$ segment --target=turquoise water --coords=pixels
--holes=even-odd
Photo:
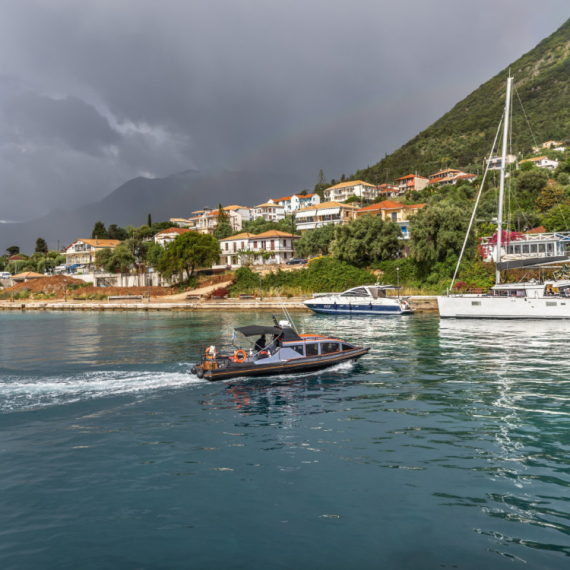
[[[295,318],[305,332],[334,333],[357,343],[371,344],[373,350],[361,361],[311,375],[206,383],[188,373],[200,343],[230,342],[232,325],[268,322],[268,314],[45,313],[0,313],[0,569],[235,569],[299,568],[303,569],[566,568],[570,565],[570,385],[566,323],[443,321],[431,316],[377,319],[304,315]]]

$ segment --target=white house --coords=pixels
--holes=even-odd
[[[320,202],[319,194],[313,193],[312,194],[302,195],[295,195],[297,194],[276,199],[270,199],[268,203],[274,203],[283,207],[286,214],[289,214],[294,211],[307,207],[319,204]]]
[[[547,156],[543,156],[539,157],[526,159],[518,163],[518,167],[519,166],[524,163],[531,162],[537,167],[546,169],[551,170],[555,170],[558,165],[558,161],[554,160],[550,160]]]
[[[294,250],[293,243],[301,237],[276,230],[272,230],[256,235],[245,232],[237,235],[220,240],[221,255],[220,264],[233,266],[252,265],[281,264],[294,257]]]
[[[169,243],[173,241],[180,235],[194,230],[187,228],[173,227],[161,231],[157,233],[154,237],[154,241],[164,247]]]
[[[400,195],[404,194],[408,191],[420,191],[427,187],[429,180],[428,178],[414,174],[410,174],[403,177],[397,179],[393,182],[398,185],[399,193]]]
[[[324,190],[324,197],[326,201],[334,201],[339,202],[344,201],[353,196],[356,196],[364,200],[373,200],[377,197],[378,193],[377,187],[372,184],[358,180],[354,181],[344,182],[336,185]]]
[[[332,224],[337,225],[346,224],[355,217],[355,211],[359,208],[352,204],[344,204],[334,201],[330,201],[299,210],[296,214],[296,227],[302,233],[325,225]]]
[[[502,156],[494,156],[487,160],[489,166],[489,170],[500,170],[502,166]],[[508,154],[506,157],[506,165],[516,162],[516,155]]]
[[[91,266],[95,260],[95,255],[97,251],[107,248],[113,249],[122,242],[120,240],[102,239],[95,238],[93,239],[78,239],[67,247],[63,252],[66,258],[66,266],[87,267]]]
[[[263,217],[267,221],[271,221],[276,222],[285,218],[285,208],[278,204],[270,202],[266,202],[268,203],[261,204],[253,208],[253,219],[257,219],[259,217]]]

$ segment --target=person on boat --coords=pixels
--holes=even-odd
[[[266,340],[265,335],[263,335],[256,341],[255,346],[255,350],[258,352],[265,350],[266,346]]]

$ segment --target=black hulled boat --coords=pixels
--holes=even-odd
[[[358,347],[340,338],[309,334],[299,334],[293,329],[288,321],[280,321],[278,325],[270,326],[252,325],[236,328],[235,331],[247,337],[260,337],[254,347],[248,350],[238,349],[231,354],[218,354],[215,346],[203,347],[200,362],[191,369],[199,377],[212,381],[229,379],[239,377],[266,376],[290,373],[310,372],[326,368],[345,361],[355,361],[369,351],[369,347]],[[269,337],[270,341],[262,341],[263,337]]]

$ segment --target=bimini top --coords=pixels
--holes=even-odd
[[[255,325],[249,325],[247,326],[235,328],[236,331],[247,337],[261,335],[282,335],[284,341],[302,340],[296,332],[290,327],[267,326]]]

